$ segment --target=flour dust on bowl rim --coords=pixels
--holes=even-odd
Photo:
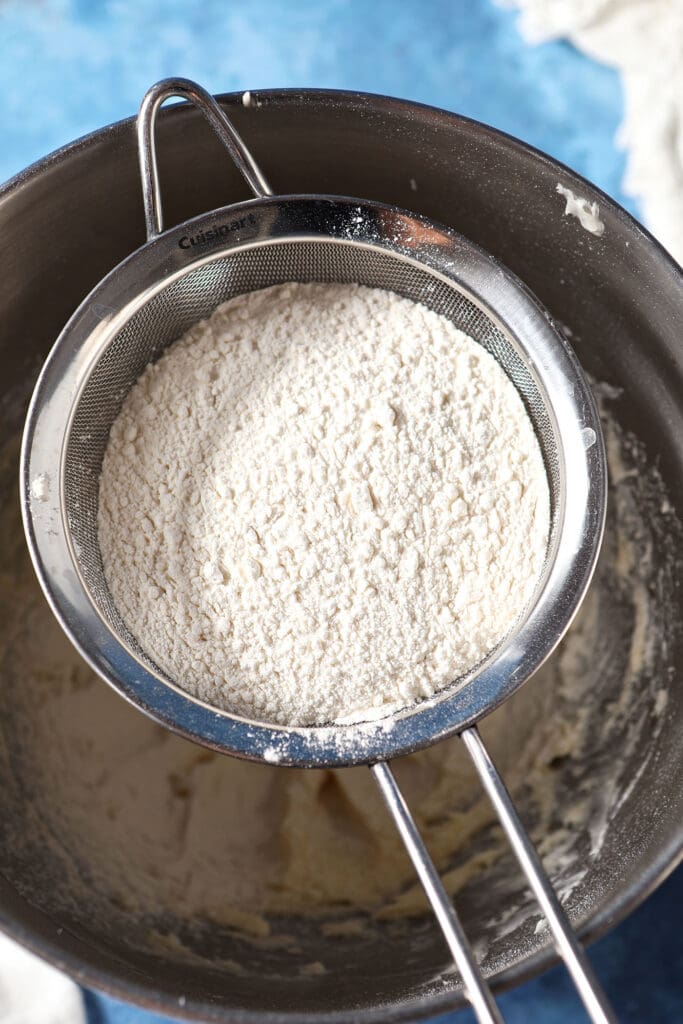
[[[537,182],[552,180],[552,189],[554,190],[555,179],[560,172],[564,176],[578,193],[590,187],[548,161],[530,153],[526,148],[498,134],[449,115],[442,115],[437,112],[431,112],[417,108],[408,104],[382,100],[371,100],[355,97],[325,96],[321,94],[313,94],[294,97],[287,94],[272,94],[271,110],[266,102],[256,108],[254,113],[241,111],[239,103],[233,105],[236,118],[254,117],[258,114],[262,122],[276,129],[276,118],[271,118],[270,115],[284,116],[291,124],[298,118],[299,131],[304,130],[309,115],[313,116],[313,128],[318,128],[328,119],[336,131],[335,124],[352,126],[360,105],[365,107],[368,112],[374,112],[368,127],[368,154],[373,153],[372,145],[380,145],[380,150],[374,150],[375,154],[379,153],[382,145],[387,144],[387,139],[393,147],[394,156],[401,152],[401,133],[405,134],[409,126],[413,126],[420,138],[421,145],[428,144],[432,170],[437,179],[441,173],[439,159],[439,146],[445,145],[445,138],[451,132],[454,145],[458,134],[465,148],[469,145],[469,154],[479,152],[479,161],[481,166],[488,164],[489,184],[496,184],[491,175],[495,176],[497,168],[484,158],[495,152],[499,154],[500,171],[514,176],[518,171],[520,180],[524,178],[521,168],[530,172]],[[462,215],[459,216],[453,205],[453,198],[446,187],[442,187],[440,194],[444,215],[438,218],[451,223],[457,223],[465,229],[465,233],[474,238],[501,257],[505,257],[504,261],[513,265],[515,269],[543,298],[546,303],[558,313],[562,313],[562,307],[555,297],[552,276],[548,276],[548,280],[543,279],[547,269],[549,274],[556,254],[552,251],[548,257],[548,268],[545,259],[543,267],[540,262],[534,267],[529,262],[535,253],[532,244],[524,248],[524,242],[528,240],[528,233],[531,229],[540,231],[542,222],[550,237],[556,234],[560,238],[560,221],[556,224],[552,222],[548,210],[541,201],[532,209],[526,209],[527,218],[519,220],[520,252],[524,252],[524,257],[516,258],[515,253],[509,246],[506,250],[506,241],[509,237],[502,230],[500,222],[495,226],[501,237],[498,242],[492,221],[487,217],[483,217],[478,227],[474,215],[465,213],[467,208],[473,211],[479,208],[476,204],[462,207]],[[90,983],[116,988],[119,983],[118,978],[123,978],[122,987],[116,989],[120,994],[135,998],[148,1004],[172,1012],[177,1003],[173,1000],[172,991],[177,991],[177,986],[168,973],[162,981],[162,975],[156,974],[153,961],[140,959],[136,962],[140,970],[135,974],[126,966],[118,966],[124,964],[123,953],[114,959],[104,958],[98,953],[86,951],[82,943],[76,947],[72,947],[61,962],[79,971],[79,962],[85,965],[86,977],[90,977]],[[604,239],[617,237],[620,231],[626,232],[629,239],[642,255],[646,266],[648,253],[652,263],[659,268],[660,276],[660,285],[666,300],[671,272],[669,266],[652,245],[625,215],[617,211],[607,203],[601,207],[601,213],[606,225]],[[359,195],[380,196],[382,189],[382,182],[390,182],[386,162],[371,160],[363,165],[369,176],[367,186],[358,179],[358,161],[343,162],[345,172],[336,178],[332,171],[322,179],[333,186],[328,188],[333,194],[342,193]],[[386,996],[382,996],[382,1011],[379,1006],[375,1001],[376,1011],[364,999],[357,1015],[363,1019],[371,1019],[373,1013],[379,1013],[384,1020],[388,1016],[397,1017],[428,1013],[433,1013],[446,1008],[450,1001],[438,988],[426,989],[417,999],[413,996],[407,1000],[403,998],[401,1007],[392,1004],[388,1014],[386,1012],[388,1008],[385,1004]],[[103,639],[110,628],[104,625],[103,618],[98,609],[93,615],[93,621],[98,624],[97,628],[101,631],[99,635],[102,640],[103,657],[111,656],[108,662],[108,672],[117,667],[116,657],[124,656],[124,664],[136,664],[138,673],[142,672],[139,678],[149,677],[159,689],[155,697],[155,689],[152,690],[152,697],[156,699],[163,693],[173,692],[169,686],[158,678],[152,667],[145,664],[133,649],[128,651],[122,643],[120,650],[113,647],[106,647]],[[111,329],[117,315],[117,308],[112,302],[104,303],[97,301],[100,297],[98,288],[92,297],[97,305],[93,304],[90,311],[94,322],[94,326],[101,334],[93,338],[82,352],[82,357],[86,359],[96,359],[97,338],[105,336],[111,338]],[[309,983],[309,993],[314,988],[320,1001],[316,1004],[317,995],[311,995],[308,1005],[311,1009],[312,1016],[324,1014],[327,1019],[335,1019],[336,1007],[340,1006],[339,998],[341,979],[334,986],[334,991],[328,983],[328,990],[332,998],[327,998],[323,992],[324,982]],[[215,994],[211,996],[211,1001],[203,1000],[199,989],[188,995],[185,1012],[195,1016],[210,1016],[214,1014],[212,1007],[216,1007],[216,999],[224,997],[218,995],[218,989],[212,989],[213,983],[207,974],[203,980]],[[399,201],[402,195],[404,206],[414,205],[408,176],[404,192],[388,185],[385,195],[394,203],[391,212],[400,226],[408,222],[430,223],[429,217],[426,222],[410,215],[400,215],[395,208],[402,206]],[[196,125],[194,116],[190,118],[188,111],[179,109],[171,112],[163,120],[162,137],[167,142],[171,136],[167,133],[173,125],[193,126],[188,137],[194,142],[202,137],[201,132],[195,132]],[[583,303],[590,302],[591,296],[587,293],[581,292],[568,297],[575,301],[573,307],[567,306],[562,318],[564,322],[573,328],[582,323],[582,303],[578,301],[580,297]],[[49,955],[59,957],[58,947],[45,935],[41,938],[43,931],[39,917],[34,916],[28,932],[28,939],[31,940],[31,927],[39,938],[37,944]],[[194,220],[192,233],[186,230],[178,237],[178,243],[181,237],[186,242],[188,238],[198,239],[202,233],[206,241],[208,231],[216,228],[216,224],[213,228],[208,214],[205,222],[202,217]],[[120,295],[121,309],[129,301],[133,301],[142,289],[155,283],[151,277],[149,282],[143,282],[143,266],[140,261],[138,278],[136,282],[129,281],[130,295]],[[8,197],[16,201],[23,196],[29,184],[34,192],[41,184],[40,174],[35,174],[33,178],[29,176],[15,184],[13,193]],[[591,264],[597,250],[591,245],[584,246],[582,261],[570,263],[574,273],[581,274],[584,264],[586,265],[586,271],[596,269]],[[240,991],[240,995],[231,997],[243,1000],[240,1005],[242,1009],[237,1011],[239,1016],[245,1018],[245,1011],[249,1012],[249,997],[242,982],[233,979],[229,987],[232,992]],[[295,171],[298,167],[294,152],[290,150],[290,157],[286,159],[284,165],[283,180],[291,182],[291,186],[296,187],[298,179]],[[79,588],[85,591],[88,583],[84,573],[82,581],[75,574],[65,585],[68,598],[72,599]],[[40,502],[41,507],[45,506],[49,509],[54,492],[55,479],[52,474],[54,465],[60,462],[61,452],[56,461],[51,463],[52,471],[43,481],[48,489],[47,501]],[[268,1006],[264,1006],[258,1012],[259,1016],[269,1017],[274,1020],[279,1017],[278,1002],[270,1000]],[[671,861],[672,852],[675,846],[664,844],[661,848],[661,854],[657,862],[660,867]],[[235,729],[241,729],[246,737],[251,731],[252,739],[243,741],[247,750],[242,753],[250,753],[250,742],[253,742],[254,727],[248,723],[238,723]],[[88,152],[88,145],[96,144],[87,142],[73,148],[72,155],[75,159],[84,160]],[[280,216],[277,200],[267,200],[262,202],[264,210],[268,209],[274,218]],[[129,166],[126,172],[127,176],[122,189],[123,202],[128,203],[127,197],[130,190],[132,177],[131,169]],[[408,252],[393,252],[391,258],[406,261],[415,256],[415,248],[408,247]],[[250,222],[246,218],[244,225],[239,225],[243,215],[237,217],[231,216],[227,226],[237,223],[236,227],[230,228],[235,232],[246,228]],[[462,183],[463,191],[470,199],[473,195],[474,184],[465,176]],[[182,211],[183,207],[177,198],[181,195],[185,197],[185,190],[181,187],[179,192],[172,189],[172,199],[176,209]],[[328,734],[326,741],[333,750],[335,760],[327,762],[341,764],[344,760],[336,753],[339,745],[331,742],[331,738]],[[382,211],[387,209],[378,203],[359,204],[369,209],[368,218],[377,211]],[[335,200],[310,199],[302,201],[302,208],[308,203],[311,209],[316,202],[324,206],[329,203],[334,204]],[[436,235],[434,239],[444,239],[450,244],[452,238],[458,238],[449,231],[435,228],[436,232],[441,231],[440,236]],[[214,202],[201,201],[205,208],[218,206],[209,189],[202,184],[202,194],[210,196]],[[208,710],[199,707],[200,726],[194,721],[190,721],[191,728],[184,731],[197,731],[202,724],[202,718]],[[35,473],[32,466],[31,470],[24,483],[30,486],[31,482],[42,479],[42,472]],[[173,257],[169,255],[167,269],[169,275],[177,270],[181,264],[173,262]],[[514,205],[508,202],[501,214],[512,218],[514,213]],[[210,251],[205,250],[204,266],[199,268],[205,270],[213,262]],[[22,910],[18,909],[9,910],[9,921],[13,914],[18,922],[22,921]],[[434,210],[429,211],[429,204],[425,204],[424,198],[418,193],[418,200],[427,214],[434,215]],[[14,934],[27,936],[27,926],[19,926],[14,927]],[[440,719],[439,724],[443,735],[451,731],[449,724]],[[132,222],[132,214],[121,221],[124,235],[128,229],[126,225]],[[202,310],[195,308],[191,313],[190,323],[202,315]],[[411,750],[423,740],[418,736],[417,740],[404,746],[403,750]],[[59,158],[50,165],[52,175],[59,172]],[[607,908],[609,904],[600,903],[599,899],[595,902],[603,914],[609,912]],[[582,355],[593,359],[594,351],[583,346]],[[290,200],[281,201],[284,207],[296,204],[297,198],[292,196]],[[81,248],[88,245],[87,235],[81,238],[79,232],[78,241]],[[55,525],[66,535],[71,527],[61,523]],[[72,327],[79,323],[79,316],[84,317],[84,310],[81,309],[72,322]],[[487,191],[487,195],[496,201],[497,195],[495,187],[491,190]],[[60,946],[69,946],[71,940],[69,936],[60,940]],[[421,184],[428,172],[428,166],[426,163],[422,172],[424,176],[417,179]],[[428,264],[424,253],[419,253],[419,261],[421,265]],[[436,267],[428,269],[433,279],[440,270]],[[564,239],[564,256],[570,250],[570,244]],[[346,237],[339,240],[346,245],[354,240],[348,238],[348,231]],[[305,226],[306,236],[302,241],[310,241],[309,227]],[[81,288],[81,295],[85,293],[92,283],[91,279],[86,286]],[[478,294],[474,287],[469,297],[470,302]],[[279,153],[287,154],[287,145],[281,145]],[[348,1019],[348,1009],[344,1018],[344,1011],[339,1011],[340,1019]],[[59,480],[59,487],[69,486],[66,480]],[[393,136],[393,125],[394,125],[403,125]],[[226,1007],[230,1005],[230,994],[225,994]],[[39,483],[38,488],[43,498],[45,488]],[[150,707],[150,711],[154,710],[158,717],[164,718],[157,709]],[[377,237],[370,238],[371,245],[377,245]],[[194,211],[184,206],[185,216]],[[219,735],[219,745],[224,742],[225,735]],[[611,266],[604,265],[605,273],[611,272]],[[629,366],[629,361],[627,357],[623,363],[624,368]],[[448,693],[447,699],[457,696],[457,693]],[[90,337],[91,331],[85,331],[83,338]],[[252,238],[244,241],[251,243],[261,238]],[[46,387],[46,380],[44,376],[40,386]],[[524,954],[527,963],[531,963],[528,954]],[[119,258],[122,253],[121,246],[116,254]],[[120,272],[125,273],[126,264],[124,263]],[[109,266],[115,261],[110,254]],[[357,154],[357,145],[366,144],[358,140],[355,152]],[[327,1010],[314,1010],[315,1005]],[[245,206],[245,210],[252,212],[251,206]],[[607,897],[612,900],[612,908],[615,894]],[[120,130],[126,132],[130,129],[126,126]],[[276,139],[279,134],[275,132],[271,138]],[[653,866],[648,877],[653,878]],[[79,293],[72,291],[70,295],[74,297]],[[425,711],[434,712],[433,708],[428,707]],[[80,636],[80,642],[83,649],[83,636]],[[479,207],[483,210],[483,196]],[[505,331],[506,324],[498,325]],[[553,209],[551,199],[547,206]],[[40,312],[36,309],[31,311],[36,315]],[[187,140],[183,134],[183,147]],[[604,879],[611,878],[608,871]],[[133,211],[135,204],[131,199],[131,204]],[[336,1000],[334,996],[334,992],[339,993]],[[167,239],[174,237],[169,232]],[[94,165],[90,161],[90,167],[94,170]],[[218,227],[225,222],[219,220]],[[665,403],[661,403],[661,408],[665,409]],[[463,288],[467,289],[468,285],[466,281]],[[104,270],[104,266],[100,261],[99,265]],[[445,186],[445,178],[440,182]],[[631,358],[631,368],[635,365]],[[408,728],[404,735],[409,736]],[[284,760],[287,764],[287,751]],[[141,705],[142,701],[138,698],[137,702]],[[68,155],[60,159],[67,160]],[[172,181],[172,175],[169,170],[169,176]],[[625,352],[629,354],[629,345]],[[381,965],[381,956],[377,961]],[[594,190],[589,195],[595,196]],[[408,221],[400,218],[409,217]],[[41,335],[46,340],[47,334]],[[142,359],[143,366],[147,359]],[[417,721],[417,714],[412,717]],[[103,144],[98,140],[96,145]],[[429,141],[430,134],[434,138]],[[593,363],[591,369],[596,370]],[[347,999],[345,1005],[350,1006]],[[547,195],[542,190],[542,196]],[[72,304],[75,298],[70,298]],[[119,328],[124,326],[119,322]],[[53,600],[55,595],[49,595]],[[464,719],[461,725],[467,723]],[[186,985],[184,991],[189,991]],[[388,994],[388,988],[383,990]],[[327,747],[323,744],[324,752]],[[161,253],[161,246],[157,252]],[[41,312],[45,313],[45,306]],[[582,444],[586,438],[582,437]],[[74,607],[70,609],[74,614]],[[395,732],[394,728],[389,735]],[[561,229],[565,230],[563,223]],[[371,734],[375,729],[370,729]],[[566,288],[562,294],[566,294]],[[581,334],[578,341],[581,342]],[[290,763],[294,763],[293,757]],[[450,275],[445,273],[446,278]],[[152,246],[158,244],[153,242]],[[633,289],[631,295],[635,294]],[[68,552],[70,558],[73,556]],[[224,716],[226,722],[228,717]],[[354,154],[349,154],[349,158]],[[344,206],[343,201],[340,206]],[[217,725],[213,728],[218,729]]]
[[[501,1019],[450,901],[385,761],[458,732],[462,736],[547,917],[556,941],[593,1020],[612,1020],[606,1001],[473,724],[528,679],[564,634],[588,586],[600,548],[606,507],[606,465],[598,412],[578,363],[542,308],[511,274],[466,239],[408,213],[375,203],[329,197],[273,197],[265,178],[218,104],[201,88],[185,80],[167,80],[149,90],[139,114],[140,159],[149,241],[92,291],[60,336],[42,373],[29,411],[22,455],[22,504],[30,548],[53,609],[85,658],[105,679],[143,710],[183,734],[229,754],[302,767],[327,767],[366,762],[372,767],[463,978],[465,994],[482,1023]],[[402,294],[441,314],[486,349],[498,362],[521,396],[540,445],[549,484],[551,532],[545,566],[535,594],[512,631],[481,667],[446,691],[388,721],[287,730],[239,718],[193,699],[160,672],[123,622],[107,586],[97,534],[98,480],[112,423],[141,371],[183,332],[231,296],[294,280],[361,284]],[[164,99],[180,94],[198,105],[233,156],[256,197],[250,203],[217,211],[164,233],[153,135],[156,113]],[[103,312],[93,324],[93,308]]]

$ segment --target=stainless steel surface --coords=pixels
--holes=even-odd
[[[483,977],[451,899],[444,887],[439,875],[388,764],[380,762],[370,766],[373,773],[425,892],[463,981],[463,991],[480,1024],[503,1024],[503,1019],[494,1001],[487,983]]]
[[[272,189],[233,125],[214,98],[196,83],[184,78],[163,80],[148,90],[142,102],[137,121],[138,147],[148,241],[163,232],[163,214],[154,134],[157,112],[165,101],[173,97],[183,98],[200,110],[230,155],[252,191],[258,197],[272,196]]]
[[[576,936],[557,896],[544,870],[539,856],[523,826],[515,806],[483,743],[476,726],[463,731],[461,737],[476,767],[481,781],[495,808],[498,819],[503,827],[519,862],[549,925],[556,947],[572,978],[590,1019],[595,1024],[615,1024],[616,1019],[589,961]]]
[[[554,316],[568,327],[583,364],[599,379],[626,390],[627,400],[616,400],[613,413],[621,427],[634,433],[658,462],[673,505],[683,512],[683,358],[679,343],[683,291],[680,272],[644,231],[589,183],[513,139],[445,112],[376,97],[311,91],[259,93],[249,110],[237,95],[220,100],[265,166],[277,167],[276,184],[281,192],[302,188],[381,199],[450,225],[487,249],[526,281]],[[143,926],[133,918],[114,915],[107,934],[95,934],[87,912],[60,900],[48,882],[49,849],[34,860],[21,858],[10,829],[22,830],[25,815],[45,797],[35,782],[3,821],[0,891],[0,921],[13,935],[87,983],[154,1009],[195,1019],[272,1022],[413,1020],[449,1009],[458,985],[445,969],[441,937],[416,922],[407,932],[384,930],[354,955],[343,945],[325,942],[326,979],[295,978],[296,955],[276,957],[289,981],[278,981],[266,952],[249,953],[258,984],[247,976],[226,981],[200,949],[181,961],[149,945]],[[34,376],[64,321],[89,289],[144,239],[133,122],[128,121],[81,140],[30,169],[0,191],[0,223],[7,260],[0,284],[0,347],[6,391],[0,417],[4,445],[16,434]],[[632,783],[609,819],[592,822],[605,833],[597,853],[579,844],[566,855],[565,879],[579,872],[568,906],[572,922],[587,939],[603,931],[643,898],[680,857],[683,840],[683,693],[676,683],[683,645],[673,632],[667,648],[657,653],[656,668],[670,695],[661,729],[648,730],[623,767]],[[173,223],[244,197],[244,187],[197,115],[180,106],[161,113],[159,130],[166,207]],[[550,960],[549,942],[533,930],[534,917],[522,890],[500,894],[492,868],[458,901],[464,926],[475,942],[488,945],[487,972],[500,986],[517,980]],[[554,767],[567,793],[600,791],[619,784],[621,770],[597,733],[582,762]],[[557,180],[599,204],[606,235],[599,242],[569,225],[556,207]],[[619,696],[620,677],[606,660],[585,668],[594,709]],[[21,740],[34,764],[42,757],[29,738],[4,733],[10,760],[0,759],[4,793],[19,785],[18,763]],[[611,734],[614,750],[626,744],[632,719],[653,705],[644,679]],[[680,569],[670,550],[671,527],[662,522],[658,558],[676,584]],[[500,933],[495,915],[519,914],[520,925]],[[225,935],[221,954],[239,959],[248,954]],[[320,948],[320,934],[300,931],[304,952]],[[614,623],[601,612],[601,632],[609,652]],[[683,617],[678,590],[671,589],[671,619]],[[5,685],[3,719],[11,720],[13,692]],[[6,657],[21,657],[20,641],[13,640]],[[559,708],[558,728],[573,710]]]
[[[600,418],[581,369],[545,312],[507,271],[463,238],[403,211],[331,197],[290,200],[287,214],[266,200],[262,173],[227,118],[200,86],[185,80],[168,80],[152,87],[143,100],[138,119],[138,139],[148,238],[154,240],[127,261],[139,281],[145,273],[155,280],[123,303],[118,269],[80,307],[88,313],[88,330],[78,329],[78,312],[59,338],[41,376],[29,410],[22,452],[22,508],[27,536],[39,577],[57,616],[73,642],[104,679],[154,717],[185,735],[199,705],[212,730],[192,733],[196,740],[215,747],[214,722],[228,718],[231,732],[217,746],[222,752],[310,768],[383,759],[435,742],[442,732],[423,723],[429,706],[441,709],[448,734],[464,726],[453,704],[444,712],[447,693],[468,691],[478,718],[492,710],[548,657],[568,627],[588,586],[599,552],[605,520],[607,476]],[[551,530],[543,574],[518,623],[484,663],[427,702],[403,711],[387,731],[385,720],[362,726],[286,729],[237,718],[188,697],[176,681],[164,675],[121,619],[107,585],[97,538],[99,475],[111,426],[141,370],[189,327],[231,296],[287,280],[351,281],[407,295],[441,314],[483,346],[504,370],[523,400],[543,453],[549,485]],[[233,156],[257,198],[255,203],[211,212],[221,227],[205,227],[202,219],[164,236],[153,133],[156,110],[167,97],[180,94],[199,106]],[[404,804],[391,799],[391,773],[387,766],[374,771],[464,980],[464,993],[482,1024],[500,1019],[454,911],[444,914],[447,897]],[[217,250],[172,272],[168,260],[178,249],[190,253],[198,240]],[[604,999],[575,954],[569,963],[582,992],[598,1004]],[[32,494],[32,480],[49,481],[58,464],[58,478],[38,502]],[[396,721],[407,724],[413,737],[404,749],[395,744]],[[167,719],[158,710],[168,708],[163,685],[173,691],[174,709]],[[78,593],[66,595],[63,581],[76,581]],[[104,310],[95,328],[90,320],[93,307]],[[330,759],[330,745],[342,755]],[[364,742],[371,732],[372,753]],[[284,232],[272,231],[284,219]]]

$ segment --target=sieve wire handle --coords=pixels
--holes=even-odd
[[[462,977],[465,996],[473,1009],[479,1024],[503,1024],[503,1019],[495,1003],[487,983],[482,974],[453,904],[443,884],[389,766],[386,762],[376,762],[371,768],[386,804],[392,816],[443,934],[455,963]]]
[[[476,728],[471,726],[460,734],[486,792],[537,901],[549,925],[557,952],[564,962],[591,1021],[595,1024],[617,1024],[616,1018],[603,991],[586,954],[578,939],[543,867],[539,856],[521,821],[515,806]]]
[[[168,78],[158,82],[147,91],[140,106],[136,124],[139,160],[147,235],[148,242],[163,232],[163,216],[155,142],[155,127],[158,110],[165,101],[171,98],[185,99],[201,112],[229,153],[238,169],[257,198],[273,195],[269,184],[235,128],[213,96],[195,82],[182,78]]]
[[[476,727],[469,727],[460,735],[521,867],[549,925],[557,951],[563,960],[593,1024],[617,1024],[616,1018],[601,987],[585,952],[577,938],[517,812],[514,804],[483,743]],[[442,882],[388,764],[382,761],[370,766],[392,816],[463,980],[464,992],[480,1024],[503,1024],[486,981],[482,975],[452,902]]]

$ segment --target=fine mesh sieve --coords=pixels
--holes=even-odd
[[[79,570],[95,605],[109,626],[146,664],[154,663],[123,623],[107,586],[97,537],[99,475],[111,427],[126,395],[148,363],[157,359],[166,347],[229,298],[285,281],[354,282],[398,293],[419,302],[448,318],[454,325],[472,337],[496,358],[523,398],[542,449],[551,493],[551,530],[549,552],[553,552],[560,497],[560,457],[548,396],[544,396],[520,353],[487,314],[450,283],[387,252],[344,241],[311,241],[272,243],[230,253],[186,273],[148,300],[112,338],[90,369],[76,401],[66,440],[63,464],[64,511]],[[552,554],[546,561],[546,570],[552,562]]]
[[[554,937],[594,1021],[613,1018],[473,723],[521,685],[551,652],[569,624],[588,586],[600,546],[606,501],[605,457],[597,412],[578,363],[540,305],[510,273],[460,235],[405,211],[363,200],[315,196],[272,197],[265,179],[218,104],[198,86],[183,79],[159,83],[146,96],[137,122],[149,242],[112,271],[87,298],[61,334],[40,376],[28,415],[22,454],[22,503],[29,546],[41,583],[61,624],[92,667],[136,706],[185,736],[226,753],[288,765],[315,767],[370,763],[462,974],[465,991],[482,1022],[501,1020],[454,912],[385,761],[459,732],[463,738],[551,926]],[[107,586],[97,536],[99,474],[111,426],[140,372],[186,330],[232,296],[292,280],[355,283],[387,289],[424,304],[470,335],[493,355],[520,393],[542,449],[551,498],[551,528],[545,565],[534,596],[503,643],[469,676],[385,721],[291,729],[241,718],[200,702],[163,674],[123,623]],[[207,117],[258,197],[254,200],[216,210],[163,233],[153,133],[158,106],[173,94],[192,100]]]

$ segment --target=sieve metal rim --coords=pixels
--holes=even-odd
[[[489,255],[450,229],[388,205],[349,198],[318,196],[295,196],[251,200],[195,217],[147,243],[120,263],[86,298],[60,335],[39,378],[29,411],[22,449],[22,512],[31,553],[41,585],[60,623],[91,667],[129,701],[167,727],[216,750],[256,760],[273,760],[282,765],[336,767],[398,756],[459,732],[504,700],[538,668],[565,633],[591,579],[604,526],[606,479],[605,455],[595,403],[575,357],[529,290]],[[573,518],[573,552],[564,527],[557,532],[572,572],[561,572],[560,602],[552,596],[558,573],[558,552],[534,607],[510,643],[458,684],[391,718],[391,730],[381,721],[342,726],[290,728],[254,723],[207,705],[156,675],[133,654],[104,620],[80,574],[68,524],[62,514],[64,456],[70,432],[57,408],[68,402],[69,422],[94,360],[120,328],[152,295],[189,271],[243,248],[314,240],[378,249],[429,271],[454,285],[491,318],[519,352],[521,341],[510,327],[508,317],[536,335],[534,350],[540,355],[552,351],[547,363],[525,361],[545,394],[547,377],[559,374],[572,385],[562,392],[570,415],[566,422],[594,433],[594,444],[586,451],[577,435],[572,446],[573,464],[566,464],[567,449],[562,447],[564,491],[559,511],[565,515],[567,502],[582,515]],[[235,230],[228,244],[209,243],[206,254],[195,256],[179,243],[191,232],[198,234],[217,229],[228,215],[234,220],[250,213],[261,222],[245,231]],[[51,477],[59,465],[58,487],[50,487],[46,502],[31,500],[30,483],[45,472]],[[495,310],[483,299],[478,290],[484,277],[489,286],[493,268],[496,282]],[[545,603],[555,612],[538,631],[539,606]],[[590,493],[593,502],[580,500]]]

